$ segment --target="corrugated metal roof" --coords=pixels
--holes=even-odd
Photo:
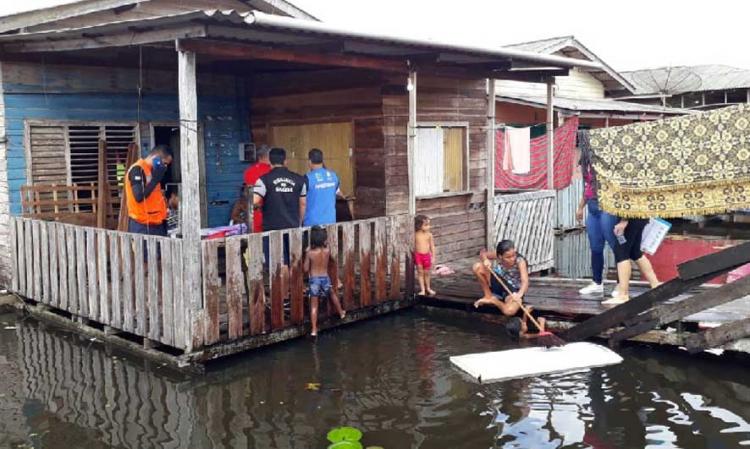
[[[696,66],[680,66],[622,72],[622,75],[629,79],[636,87],[636,95],[650,95],[657,94],[663,91],[668,95],[672,95],[684,93],[742,88],[750,88],[750,70],[724,65],[698,65]]]
[[[617,112],[643,114],[659,114],[680,115],[693,113],[693,111],[677,108],[667,108],[659,106],[627,102],[607,99],[595,100],[588,100],[559,97],[554,97],[554,107],[574,112]],[[537,106],[546,107],[546,98],[541,96],[521,95],[515,95],[512,96],[504,95],[496,97],[500,100],[506,99],[511,101],[515,100]]]
[[[547,53],[553,49],[558,49],[559,47],[572,39],[576,38],[571,35],[568,36],[563,36],[544,39],[513,44],[507,45],[507,47],[540,53]]]

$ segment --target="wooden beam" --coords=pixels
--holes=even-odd
[[[417,72],[413,70],[409,72],[408,85],[408,131],[407,151],[408,165],[408,185],[409,189],[408,206],[408,210],[410,215],[416,214],[416,201],[415,188],[416,184],[414,178],[415,169],[414,154],[416,150],[417,138]]]
[[[190,26],[146,31],[134,31],[120,34],[104,35],[70,39],[37,41],[3,44],[1,49],[5,53],[19,53],[52,52],[129,46],[151,44],[161,42],[171,42],[177,39],[206,37],[206,25],[195,24]]]
[[[487,164],[486,211],[486,248],[493,248],[495,245],[495,238],[494,234],[495,226],[494,220],[495,216],[495,208],[494,203],[495,193],[495,170],[496,148],[496,132],[495,128],[496,112],[496,103],[495,99],[496,93],[496,84],[494,79],[488,79],[488,96],[487,94],[488,108],[486,126]]]
[[[578,341],[593,337],[611,328],[618,326],[625,321],[651,308],[655,305],[666,301],[723,273],[719,271],[706,274],[700,277],[689,280],[676,278],[638,296],[625,303],[612,308],[581,323],[566,331],[561,337],[568,341]]]
[[[726,270],[727,271],[750,262],[750,241],[742,244],[729,248],[723,250],[717,253],[711,254],[683,263],[678,266],[678,272],[681,279],[691,279],[701,275],[708,271]]]
[[[558,76],[567,76],[570,72],[566,69],[561,69],[559,70],[537,71],[515,71],[495,72],[494,78],[498,80],[508,80],[521,81],[535,83],[544,83],[551,78]]]
[[[332,54],[306,53],[292,49],[274,48],[256,45],[234,43],[219,41],[197,40],[180,41],[178,45],[181,51],[190,51],[199,54],[204,54],[219,58],[247,60],[267,60],[341,67],[348,67],[390,72],[397,72],[406,73],[408,69],[405,61],[399,61],[362,56]]]
[[[707,349],[719,347],[739,339],[750,336],[750,317],[745,319],[732,322],[720,326],[688,337],[685,342],[685,346],[690,353],[696,353]]]
[[[554,87],[555,85],[554,78],[552,78],[547,80],[547,117],[546,121],[547,147],[547,188],[550,190],[554,190]]]
[[[612,335],[609,340],[610,345],[615,345],[622,341],[644,333],[658,326],[676,321],[704,310],[724,304],[750,294],[750,276],[714,289],[710,289],[673,304],[666,304],[652,309],[625,322],[626,328]]]
[[[188,327],[191,336],[188,351],[192,350],[195,344],[200,342],[201,316],[199,312],[203,309],[201,263],[202,259],[200,235],[201,212],[200,199],[200,172],[198,128],[196,54],[188,51],[178,51],[178,78],[180,126],[181,176],[181,226],[183,243],[184,271],[184,295],[189,311],[186,322],[179,324]]]
[[[100,138],[98,145],[98,161],[97,180],[97,207],[96,224],[98,228],[105,228],[107,224],[107,216],[109,199],[107,169],[107,147],[106,140]]]

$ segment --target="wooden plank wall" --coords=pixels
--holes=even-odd
[[[554,267],[555,262],[554,245],[554,210],[556,198],[554,191],[538,191],[515,194],[500,194],[495,197],[495,221],[497,242],[507,239],[514,241],[516,248],[527,260],[530,272],[536,272]]]
[[[200,312],[204,330],[201,342],[196,347],[232,341],[247,337],[279,331],[305,323],[309,317],[309,304],[304,293],[306,287],[302,265],[307,242],[309,228],[305,228],[230,237],[224,240],[208,240],[202,242],[203,260],[204,309]],[[411,282],[404,264],[411,264],[410,258],[413,216],[403,215],[328,225],[329,247],[337,262],[329,267],[329,275],[335,284],[338,278],[344,285],[337,293],[344,309],[351,311],[378,305],[386,301],[402,299],[406,283]],[[289,268],[285,269],[283,257],[285,240],[289,249]],[[264,238],[268,243],[269,263],[264,267]],[[221,270],[218,262],[222,251],[226,256],[225,270]],[[333,309],[325,300],[321,320]]]
[[[475,255],[485,246],[486,222],[485,200],[487,164],[486,137],[487,103],[486,80],[467,80],[439,78],[420,73],[417,85],[417,122],[466,122],[469,127],[469,188],[466,193],[431,199],[417,199],[417,213],[431,216],[437,247],[438,261],[445,262]],[[388,181],[386,211],[388,215],[408,212],[408,171],[407,148],[408,98],[404,79],[393,76],[383,90],[383,111],[385,123],[385,174]]]
[[[54,308],[68,312],[75,317],[96,322],[180,349],[187,348],[190,337],[190,327],[186,323],[185,311],[187,307],[183,300],[182,240],[138,235],[52,222],[13,217],[10,221],[12,229],[11,262],[13,273],[11,291]]]
[[[7,152],[8,150],[7,138],[3,138],[0,142],[0,286],[8,286],[11,282],[11,262],[9,255],[11,250],[10,206],[9,187],[8,164]],[[6,131],[5,103],[4,86],[4,71],[5,67],[4,63],[0,63],[0,136],[7,136]]]
[[[352,121],[354,125],[354,182],[356,189],[355,213],[358,219],[385,216],[384,140],[381,101],[381,75],[372,72],[348,70],[328,70],[319,72],[299,74],[290,73],[256,77],[253,81],[250,116],[254,142],[258,144],[274,144],[270,141],[269,128],[273,125],[287,125],[344,121]]]

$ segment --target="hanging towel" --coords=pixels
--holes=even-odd
[[[523,128],[508,128],[505,133],[506,139],[506,148],[510,151],[506,151],[506,158],[509,158],[509,167],[514,174],[523,175],[528,174],[531,168],[530,151],[531,146],[530,135],[530,127]],[[504,169],[506,165],[504,162]]]

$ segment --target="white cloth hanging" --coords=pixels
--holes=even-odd
[[[514,174],[524,175],[529,173],[531,169],[530,152],[530,127],[520,128],[509,128],[505,129],[505,150],[503,160],[503,169],[507,171],[511,169]]]

